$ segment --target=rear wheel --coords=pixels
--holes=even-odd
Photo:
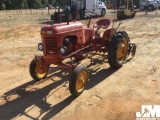
[[[46,78],[49,68],[49,67],[50,66],[45,63],[41,61],[34,58],[31,62],[30,65],[30,67],[29,71],[31,76],[34,80],[38,81],[42,79]]]
[[[88,78],[89,74],[88,69],[87,70],[86,66],[82,65],[81,66],[77,66],[73,72],[70,79],[69,88],[71,94],[76,97],[83,93],[85,87],[87,82],[88,82]]]
[[[120,68],[123,64],[126,58],[126,57],[128,50],[129,44],[129,40],[128,36],[126,32],[119,32],[114,36],[113,37],[109,45],[108,54],[108,59],[109,65],[113,68]]]

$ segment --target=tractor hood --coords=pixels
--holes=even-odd
[[[83,27],[82,23],[78,22],[69,22],[69,24],[65,23],[62,23],[50,25],[43,26],[41,29],[41,34],[46,34],[50,35],[53,34],[57,34],[66,33],[72,31],[83,29]]]

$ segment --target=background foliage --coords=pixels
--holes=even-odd
[[[48,2],[53,3],[54,0],[0,0],[0,10],[9,9],[17,9],[32,8],[38,8],[43,7],[48,5]]]
[[[12,9],[18,9],[33,8],[37,8],[46,7],[47,5],[60,6],[62,7],[66,5],[67,4],[69,4],[69,0],[0,0],[0,10],[9,9],[9,10]],[[117,0],[102,0],[100,1],[107,2],[105,1],[109,2],[107,1],[111,2],[115,2]],[[58,2],[55,2],[56,1]]]

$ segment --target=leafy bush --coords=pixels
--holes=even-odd
[[[0,5],[0,10],[5,10],[5,5],[6,4],[2,3]]]

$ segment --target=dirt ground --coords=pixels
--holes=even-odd
[[[137,52],[135,58],[124,64],[123,67],[118,70],[114,70],[109,67],[108,63],[100,61],[101,56],[94,59],[93,65],[88,67],[90,74],[90,78],[83,94],[77,98],[73,98],[70,94],[68,88],[71,71],[64,69],[50,69],[48,77],[44,80],[36,82],[30,77],[29,70],[29,64],[36,54],[41,55],[42,53],[37,50],[37,44],[41,41],[40,34],[40,29],[43,25],[52,23],[50,20],[50,16],[45,14],[20,14],[16,15],[11,13],[6,14],[5,12],[0,11],[0,89],[0,120],[7,120],[11,119],[20,120],[46,119],[57,120],[130,120],[136,120],[136,112],[141,112],[141,105],[160,105],[160,55],[159,57],[160,49],[160,12],[159,10],[156,17],[155,11],[147,14],[149,15],[144,15],[144,12],[138,12],[135,18],[115,22],[115,26],[117,26],[119,22],[123,22],[119,29],[120,30],[124,30],[129,34],[131,41],[138,45]],[[113,11],[110,10],[105,17],[113,18]],[[82,61],[85,65],[89,65],[91,60],[86,59]],[[92,24],[99,18],[97,18],[92,20]],[[86,23],[86,20],[81,22]]]

